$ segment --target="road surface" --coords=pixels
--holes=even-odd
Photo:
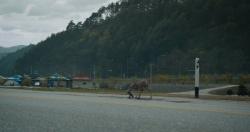
[[[78,93],[56,92],[42,92],[25,90],[5,89],[0,89],[0,132],[60,132],[77,132],[81,131],[88,132],[196,132],[200,131],[205,132],[249,132],[250,128],[250,102],[221,101],[177,98],[163,97],[154,98],[154,100],[128,100],[125,96]]]

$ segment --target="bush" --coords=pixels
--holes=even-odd
[[[247,75],[240,75],[239,82],[240,83],[245,83],[250,82],[250,74],[245,74]]]
[[[99,84],[99,87],[102,88],[109,88],[109,87],[108,83],[103,82]]]
[[[244,85],[240,85],[238,88],[238,93],[236,93],[240,96],[243,96],[248,95],[248,91],[246,87]]]
[[[162,83],[170,82],[171,77],[167,75],[160,74],[156,74],[158,75],[153,76],[152,80],[153,78],[153,82]]]
[[[6,80],[1,79],[3,80],[0,79],[0,85],[3,85],[5,81]]]
[[[27,78],[26,78],[22,81],[21,85],[24,86],[31,86],[32,82],[32,80]]]
[[[233,95],[233,90],[232,89],[228,89],[227,91],[227,95]]]

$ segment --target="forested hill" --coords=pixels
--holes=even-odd
[[[68,25],[65,31],[53,34],[44,41],[40,42],[15,63],[15,71],[22,73],[29,73],[31,67],[42,74],[54,73],[71,74],[83,73],[88,74],[95,68],[98,75],[108,75],[118,76],[125,74],[130,76],[143,75],[147,72],[148,66],[150,63],[154,64],[154,72],[173,74],[185,74],[193,69],[193,61],[195,57],[200,57],[201,73],[250,73],[250,65],[250,4],[250,0],[123,0],[116,3],[113,3],[106,7],[102,7],[83,22],[75,23],[72,20]]]

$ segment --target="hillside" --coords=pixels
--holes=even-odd
[[[17,45],[19,46],[7,47],[0,47],[0,59],[9,53],[12,53],[16,51],[25,47],[24,45]]]
[[[25,46],[25,47],[18,50],[14,52],[10,53],[9,53],[0,60],[0,75],[7,75],[7,76],[12,74],[16,72],[14,68],[14,66],[16,62],[19,58],[23,57],[25,53],[29,51],[34,45],[28,45],[30,46]]]
[[[213,74],[230,73],[236,74],[245,73],[250,73],[250,55],[249,51],[250,47],[250,1],[246,0],[146,0],[122,0],[117,3],[113,3],[106,7],[102,7],[83,22],[75,23],[71,21],[66,28],[66,30],[52,35],[45,40],[39,43],[30,50],[14,64],[14,70],[20,73],[29,73],[31,66],[42,74],[56,73],[69,74],[73,74],[84,73],[89,75],[94,66],[98,76],[121,76],[121,74],[128,76],[143,76],[148,73],[148,67],[150,63],[154,64],[154,72],[158,73],[179,74],[188,74],[193,68],[193,58],[200,57],[201,72]]]

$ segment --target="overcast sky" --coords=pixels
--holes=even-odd
[[[16,45],[27,45],[31,43],[35,44],[42,40],[46,39],[51,33],[55,33],[64,30],[70,20],[74,20],[74,22],[83,21],[92,14],[91,13],[96,11],[102,6],[118,0],[0,0],[0,46],[8,47]]]

